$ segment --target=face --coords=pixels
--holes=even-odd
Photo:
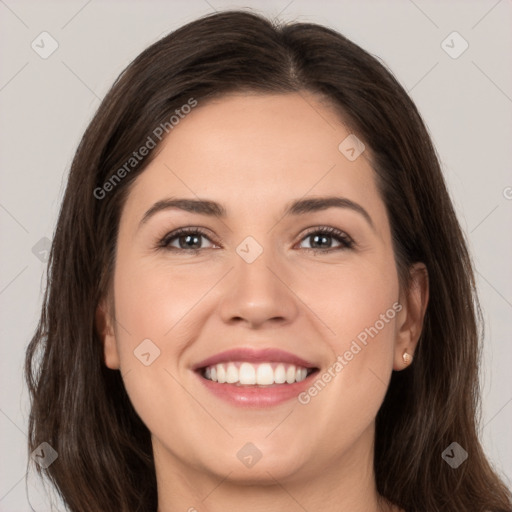
[[[409,324],[410,308],[400,291],[386,208],[377,188],[368,148],[358,157],[350,132],[332,109],[310,94],[252,95],[235,94],[197,107],[174,128],[158,155],[133,184],[121,215],[113,284],[113,321],[104,333],[106,365],[120,370],[133,405],[151,432],[157,464],[246,481],[269,479],[269,472],[282,482],[304,479],[370,458],[375,416],[383,400],[392,370],[403,368],[402,351],[413,352],[414,336]]]

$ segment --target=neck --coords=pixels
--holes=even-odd
[[[205,467],[197,468],[177,458],[157,441],[153,441],[158,490],[158,512],[174,512],[178,511],[197,512],[223,512],[227,510],[243,510],[247,512],[271,512],[317,510],[328,512],[389,512],[396,510],[383,502],[377,493],[373,468],[373,442],[374,430],[372,426],[345,454],[336,456],[325,454],[296,472],[287,472],[269,467],[261,467],[251,480],[237,475],[237,467],[228,469],[224,474],[208,471]]]

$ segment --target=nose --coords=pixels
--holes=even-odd
[[[249,263],[236,255],[233,269],[229,274],[223,298],[220,305],[220,314],[224,322],[230,324],[243,324],[252,329],[258,328],[266,324],[271,325],[285,325],[291,323],[298,314],[298,299],[288,282],[287,275],[283,270],[284,263],[280,262],[268,251],[264,251],[255,261]]]

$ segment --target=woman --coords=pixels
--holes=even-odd
[[[512,511],[511,496],[484,456],[476,433],[478,350],[478,306],[471,263],[428,133],[412,101],[389,72],[377,60],[333,30],[311,24],[288,24],[278,28],[264,18],[244,12],[224,12],[193,21],[148,48],[120,75],[86,131],[73,162],[51,252],[49,279],[40,324],[27,351],[26,372],[32,400],[29,447],[32,452],[46,441],[57,455],[46,471],[71,511],[279,510],[416,511]]]

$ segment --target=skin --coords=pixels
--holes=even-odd
[[[428,284],[423,264],[412,266],[410,290],[400,290],[386,209],[377,187],[368,149],[351,163],[337,147],[350,133],[337,114],[317,97],[304,93],[271,95],[233,94],[197,107],[173,129],[154,160],[133,184],[121,216],[112,292],[99,306],[97,320],[104,342],[106,366],[121,371],[130,400],[152,434],[159,496],[159,511],[293,511],[314,510],[359,512],[397,510],[379,499],[373,473],[373,445],[376,414],[384,398],[392,371],[404,370],[403,352],[414,354],[428,300]],[[264,410],[236,407],[210,394],[191,367],[205,358],[234,347],[280,348],[312,361],[324,372],[365,328],[371,326],[398,301],[403,309],[305,406],[294,399]],[[225,219],[174,209],[161,210],[140,225],[145,213],[157,202],[171,197],[215,200],[227,210]],[[342,196],[361,205],[372,219],[373,226],[356,210],[335,207],[299,215],[282,216],[285,206],[294,200],[322,196]],[[201,227],[208,233],[199,252],[179,248],[179,239],[173,240],[174,251],[156,246],[171,231],[185,226]],[[334,226],[351,237],[356,245],[346,249],[333,237],[313,253],[308,228]],[[236,247],[249,235],[263,248],[263,253],[250,265],[236,253]],[[143,339],[150,339],[160,349],[160,356],[146,367],[133,354]],[[254,443],[263,457],[249,469],[236,456],[247,442]]]

